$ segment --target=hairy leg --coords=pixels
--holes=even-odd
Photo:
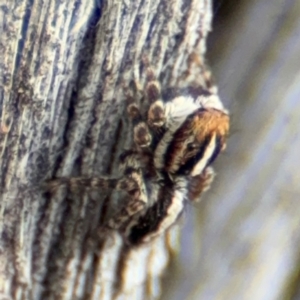
[[[190,179],[188,187],[188,199],[193,202],[199,201],[202,194],[209,189],[214,177],[214,172],[212,168],[211,167],[207,167],[202,173],[196,176],[192,177],[190,177]]]

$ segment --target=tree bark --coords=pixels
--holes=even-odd
[[[119,153],[132,145],[130,126],[124,114],[125,108],[123,89],[133,79],[143,87],[144,77],[142,58],[146,55],[164,86],[173,86],[188,72],[190,54],[197,53],[200,62],[195,72],[199,73],[199,82],[205,82],[206,70],[203,64],[206,40],[211,24],[211,0],[170,0],[105,1],[13,0],[1,4],[0,43],[1,54],[0,83],[1,126],[0,141],[1,202],[0,217],[0,299],[157,299],[161,293],[161,277],[177,246],[178,228],[174,228],[165,235],[151,243],[131,250],[126,250],[118,233],[106,234],[99,229],[99,224],[105,216],[110,196],[88,193],[78,196],[64,188],[52,193],[43,194],[40,186],[49,178],[67,176],[113,174],[116,170]]]

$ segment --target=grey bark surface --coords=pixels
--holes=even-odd
[[[120,236],[115,233],[106,234],[99,229],[99,224],[104,215],[109,196],[101,193],[73,193],[63,188],[51,193],[42,193],[40,186],[49,178],[80,175],[107,175],[116,171],[118,155],[132,144],[129,124],[125,115],[123,86],[134,80],[142,87],[144,80],[141,62],[143,55],[147,56],[164,86],[175,85],[188,69],[188,59],[193,52],[203,61],[207,36],[211,22],[211,4],[209,0],[82,1],[78,0],[59,1],[54,0],[20,1],[3,1],[0,6],[0,107],[1,111],[0,144],[0,299],[157,299],[161,293],[161,277],[171,257],[176,251],[178,228],[174,228],[164,236],[154,242],[130,251],[125,251]],[[199,82],[204,81],[205,66],[198,65]]]

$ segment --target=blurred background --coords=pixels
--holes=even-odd
[[[211,189],[199,204],[188,207],[184,221],[185,225],[181,241],[182,245],[179,259],[171,266],[169,274],[165,279],[166,290],[163,299],[187,299],[191,300],[230,299],[254,299],[259,300],[288,299],[300,299],[300,121],[300,0],[281,0],[227,1],[214,2],[214,22],[207,49],[207,58],[219,87],[220,96],[231,113],[232,124],[231,133],[226,153],[218,159],[215,168],[217,176]]]

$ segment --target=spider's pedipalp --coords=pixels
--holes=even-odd
[[[210,167],[206,167],[201,174],[195,176],[191,176],[189,179],[188,190],[188,198],[189,200],[194,202],[199,200],[202,194],[208,190],[214,178],[214,172],[212,168]]]

